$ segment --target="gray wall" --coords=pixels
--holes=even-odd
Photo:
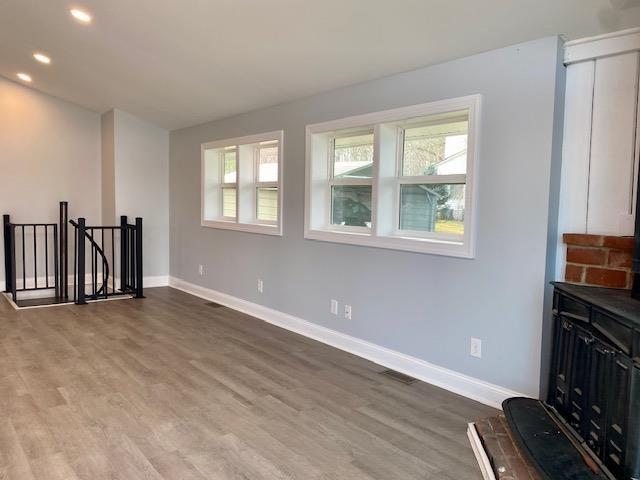
[[[9,213],[16,223],[53,222],[58,221],[58,202],[65,199],[70,202],[70,217],[86,216],[90,223],[100,222],[101,212],[100,202],[101,190],[100,142],[101,136],[100,115],[73,104],[38,92],[7,80],[0,78],[0,214]],[[4,285],[4,262],[0,262],[0,285]],[[0,238],[0,252],[4,252],[3,238]]]
[[[121,110],[115,110],[103,116],[103,123],[112,121],[113,141],[113,210],[116,220],[121,215],[127,215],[131,224],[136,216],[143,217],[144,261],[144,277],[162,276],[166,277],[169,272],[169,132]],[[105,168],[111,167],[108,155],[103,160]],[[109,201],[108,196],[103,196],[103,201]],[[103,211],[110,208],[103,205]]]
[[[549,213],[551,164],[559,127],[556,117],[560,98],[559,39],[550,37],[334,91],[290,103],[172,132],[170,141],[171,243],[171,275],[185,280],[267,306],[462,373],[530,395],[538,394]],[[346,116],[478,93],[483,96],[480,130],[477,257],[472,260],[304,240],[303,232],[305,125]],[[284,128],[284,238],[200,227],[200,143]],[[330,298],[353,305],[352,321],[329,315]],[[483,359],[469,357],[470,336],[483,339]],[[264,294],[256,293],[256,278],[264,279]],[[205,275],[200,278],[196,267],[205,264]]]

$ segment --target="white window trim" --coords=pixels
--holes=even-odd
[[[201,143],[201,226],[211,228],[279,236],[283,236],[283,130],[269,132]],[[256,217],[257,213],[257,205],[253,206],[254,215],[253,221],[240,221],[240,193],[239,184],[241,172],[241,164],[239,156],[240,146],[278,140],[278,182],[258,182],[257,175],[255,171],[256,160],[254,158],[254,174],[253,178],[254,204],[258,187],[278,187],[278,220],[275,222],[258,220]],[[220,217],[216,219],[205,219],[205,150],[220,149],[236,144],[236,182],[232,184],[220,182],[220,188],[236,187],[236,217]]]
[[[305,203],[304,236],[307,239],[414,252],[474,259],[476,242],[477,174],[481,100],[481,95],[477,94],[453,99],[433,102],[349,117],[306,126],[305,178]],[[454,183],[465,177],[465,211],[464,234],[461,238],[449,238],[442,234],[432,235],[427,232],[411,232],[395,228],[393,234],[381,234],[378,227],[377,199],[380,179],[379,172],[379,149],[376,144],[378,140],[374,138],[374,172],[372,196],[372,229],[353,227],[346,229],[332,227],[312,228],[312,222],[317,223],[317,217],[313,217],[312,190],[313,165],[312,144],[314,135],[325,134],[346,129],[361,130],[374,127],[374,137],[378,137],[380,124],[403,122],[410,119],[451,112],[459,110],[469,110],[469,123],[467,153],[467,175],[454,175],[440,176],[435,180],[433,176],[401,178],[396,174],[396,191],[393,198],[399,200],[399,183],[419,183],[428,178],[428,183]],[[395,215],[399,216],[399,209],[394,206]],[[393,225],[399,225],[395,217]]]

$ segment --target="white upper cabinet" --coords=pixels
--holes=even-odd
[[[638,87],[640,56],[640,29],[635,29],[569,42],[565,46],[565,61],[567,72],[563,156],[559,220],[559,234],[570,232],[615,235],[633,235],[635,205],[634,204],[638,162]]]

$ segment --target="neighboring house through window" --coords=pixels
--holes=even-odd
[[[305,238],[465,257],[474,256],[473,215],[475,199],[473,182],[476,159],[476,134],[480,103],[478,95],[364,115],[307,126],[307,195],[305,225]]]

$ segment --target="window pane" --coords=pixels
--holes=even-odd
[[[267,221],[278,221],[278,188],[257,188],[257,203],[256,214],[258,220]]]
[[[258,147],[258,182],[278,182],[278,144],[274,144]]]
[[[448,174],[466,174],[467,153],[468,121],[455,121],[457,122],[443,123],[418,127],[406,128],[404,132],[403,165],[402,172],[403,176],[441,175]]]
[[[368,134],[346,137],[342,137],[334,139],[334,178],[372,178],[373,150],[373,132]]]
[[[237,167],[236,169],[237,161],[236,163],[237,158],[236,150],[227,150],[223,152],[224,170],[224,176],[223,183],[236,183],[236,175]]]
[[[331,223],[335,225],[340,225],[364,227],[371,227],[371,208],[372,186],[350,186],[332,186],[332,214]]]
[[[446,233],[456,235],[464,235],[464,214],[465,184],[423,184],[407,185],[401,185],[400,198],[400,230],[407,230]]]
[[[224,217],[236,217],[236,188],[222,188],[222,208]]]

